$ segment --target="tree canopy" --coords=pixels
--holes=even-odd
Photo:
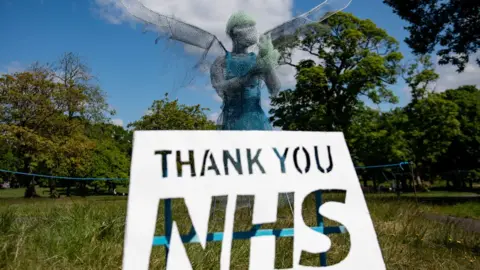
[[[360,97],[365,97],[376,104],[383,102],[398,102],[396,97],[388,86],[395,83],[400,70],[400,62],[402,55],[398,50],[398,42],[384,30],[379,28],[371,20],[363,20],[347,13],[339,13],[320,23],[315,23],[307,26],[299,31],[282,45],[282,57],[288,64],[293,65],[289,60],[293,49],[299,49],[306,52],[319,59],[318,64],[312,60],[301,61],[296,67],[298,72],[296,76],[297,82],[295,91],[289,90],[281,92],[279,96],[272,100],[273,109],[271,109],[273,124],[287,130],[324,130],[328,131],[345,130],[351,123],[352,118],[356,111],[364,105]]]
[[[458,71],[463,71],[471,56],[475,54],[480,46],[480,1],[472,0],[384,0],[383,2],[393,8],[394,13],[398,14],[401,18],[410,24],[405,28],[410,32],[410,35],[405,41],[412,49],[415,54],[422,55],[429,54],[436,51],[439,58],[439,64],[452,64],[458,67]],[[477,57],[476,61],[480,66],[480,59]]]
[[[199,105],[190,106],[181,104],[176,100],[171,101],[166,94],[163,100],[155,100],[148,110],[148,113],[141,117],[141,119],[129,124],[128,127],[138,130],[208,130],[215,129],[215,124],[206,117],[205,112],[209,110],[207,108],[203,108]]]

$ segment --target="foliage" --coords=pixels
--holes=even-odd
[[[408,117],[408,123],[407,127],[409,147],[413,156],[413,160],[419,167],[424,169],[428,168],[437,161],[442,155],[446,153],[452,141],[460,132],[460,124],[456,118],[458,114],[458,106],[453,102],[443,99],[440,94],[431,94],[427,98],[420,100],[408,107],[407,113]]]
[[[405,42],[410,46],[415,54],[423,55],[431,53],[438,49],[437,55],[440,57],[439,64],[452,64],[458,67],[458,71],[463,71],[469,60],[469,55],[475,54],[480,46],[480,1],[456,0],[384,0],[383,2],[393,8],[393,11],[410,24],[406,28],[410,33],[410,37],[406,38]],[[480,59],[476,58],[476,62],[480,65]]]
[[[442,97],[456,104],[458,108],[458,113],[456,118],[460,125],[460,132],[453,140],[447,152],[437,164],[437,170],[442,171],[453,171],[464,170],[469,171],[467,179],[473,181],[480,179],[480,90],[473,86],[460,86],[456,89],[450,89],[442,93]]]
[[[289,62],[290,52],[294,49],[305,51],[319,59],[320,65],[311,60],[306,60],[297,65],[297,83],[295,91],[287,90],[272,100],[273,109],[271,111],[273,124],[285,130],[346,130],[351,123],[352,118],[358,108],[362,106],[360,97],[365,96],[376,104],[386,101],[395,103],[397,99],[387,85],[396,83],[396,78],[400,70],[399,61],[403,58],[398,49],[398,42],[369,20],[362,20],[346,13],[339,13],[325,20],[326,26],[317,24],[309,25],[297,32],[295,37],[289,37],[290,44],[282,44],[283,61]]]
[[[429,56],[423,56],[406,68],[405,80],[410,87],[412,96],[412,101],[403,110],[408,118],[408,122],[403,122],[400,127],[406,132],[406,138],[408,142],[408,149],[411,159],[415,164],[417,178],[421,179],[427,172],[431,174],[432,167],[446,153],[454,138],[460,134],[460,125],[457,119],[459,108],[455,103],[444,98],[442,94],[434,92],[431,86],[435,83],[439,76],[435,72]]]
[[[423,55],[414,60],[414,63],[405,68],[403,72],[405,73],[404,79],[407,84],[410,88],[412,99],[414,102],[422,98],[426,97],[428,93],[432,91],[433,84],[438,80],[439,76],[435,71],[433,64],[429,55]]]
[[[128,127],[137,130],[208,130],[215,129],[214,123],[208,119],[204,112],[209,110],[198,105],[190,106],[181,104],[176,100],[170,101],[167,93],[163,100],[155,100],[149,109],[149,113],[145,115],[139,120],[129,124]]]
[[[396,109],[389,112],[382,112],[366,107],[361,110],[357,111],[353,119],[352,124],[346,134],[347,142],[349,146],[354,163],[358,166],[374,164],[396,163],[401,161],[405,161],[410,159],[405,131],[399,127],[408,121],[407,117],[401,109]]]
[[[0,79],[0,141],[9,155],[2,155],[2,159],[9,162],[2,164],[3,169],[77,177],[86,177],[96,164],[92,163],[92,153],[106,141],[94,141],[86,135],[85,128],[89,123],[106,122],[111,113],[108,109],[104,94],[97,85],[91,83],[86,67],[77,56],[69,53],[64,55],[59,62],[59,70],[46,65],[34,64],[30,69],[24,72],[2,75]],[[22,176],[19,181],[27,188],[26,196],[36,196],[32,177]],[[54,190],[56,181],[50,181]],[[123,159],[118,156],[115,161]],[[12,160],[12,154],[16,159]]]
[[[65,53],[58,61],[50,65],[35,63],[26,71],[12,74],[5,74],[0,77],[0,168],[13,171],[80,178],[128,178],[129,166],[131,156],[133,131],[112,124],[109,117],[115,113],[106,102],[106,95],[96,83],[87,64],[77,54]],[[129,125],[135,129],[153,130],[158,129],[214,129],[215,125],[205,116],[206,109],[199,106],[186,106],[176,101],[170,101],[166,95],[164,100],[154,101],[150,109],[152,113]],[[14,176],[10,174],[2,173],[2,179],[14,182],[18,180],[22,186],[27,187],[26,197],[36,196],[35,182],[50,186],[51,196],[57,196],[55,191],[57,184],[69,187],[76,184],[70,180],[58,180],[35,178],[28,176]],[[129,184],[124,181],[112,181],[108,182],[99,180],[79,183],[84,189],[86,184],[96,188],[105,187],[110,184]]]

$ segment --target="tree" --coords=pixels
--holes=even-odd
[[[80,177],[86,175],[91,165],[89,155],[97,145],[85,135],[85,126],[91,122],[100,122],[108,120],[110,112],[103,93],[97,85],[90,83],[86,67],[74,54],[67,54],[59,60],[59,66],[63,69],[54,69],[47,65],[34,64],[30,69],[25,72],[3,75],[0,79],[0,143],[10,145],[9,151],[18,160],[9,164],[24,172],[32,172]],[[22,176],[21,181],[27,188],[25,196],[30,197],[36,196],[35,183],[32,177]],[[51,190],[54,191],[56,181],[50,180]]]
[[[295,91],[289,90],[281,92],[279,96],[272,99],[272,120],[274,125],[286,130],[319,130],[332,131],[341,130],[346,131],[351,123],[354,113],[363,105],[360,99],[363,95],[376,104],[383,102],[397,103],[397,99],[388,87],[389,84],[394,84],[400,71],[399,61],[403,58],[398,49],[398,42],[369,20],[362,20],[346,13],[339,13],[325,20],[325,25],[317,23],[308,25],[297,32],[295,36],[288,38],[289,44],[282,44],[283,60],[289,62],[289,53],[294,49],[299,49],[305,51],[318,58],[321,63],[317,64],[311,60],[301,61],[297,66],[297,82]]]
[[[434,166],[438,161],[447,151],[454,137],[458,135],[460,131],[459,121],[456,118],[458,114],[458,106],[454,103],[446,99],[440,94],[434,92],[434,85],[439,76],[435,72],[429,56],[421,56],[413,63],[404,69],[406,75],[404,78],[410,88],[412,96],[412,100],[403,110],[409,121],[398,122],[399,128],[405,132],[405,137],[408,143],[408,153],[414,163],[417,183],[421,184],[422,179],[427,175],[433,177],[434,173],[432,170]]]
[[[61,109],[68,115],[69,119],[78,118],[80,117],[85,120],[96,122],[107,122],[110,116],[115,114],[114,110],[110,110],[106,100],[106,95],[95,82],[94,84],[95,79],[90,70],[88,64],[77,55],[71,52],[63,54],[56,63],[53,64],[52,73],[56,80],[60,83],[61,87],[62,103],[59,104]]]
[[[60,115],[56,109],[55,103],[58,91],[58,85],[49,80],[49,74],[42,71],[24,72],[11,75],[3,75],[0,79],[0,131],[2,143],[9,144],[14,155],[23,160],[19,166],[24,172],[31,172],[36,169],[51,165],[50,158],[56,150],[52,138],[57,135],[55,126]],[[21,181],[27,188],[26,197],[36,196],[34,185],[31,177],[22,176]]]
[[[366,107],[364,107],[354,115],[351,125],[346,133],[347,142],[351,151],[352,158],[356,165],[362,166],[372,164],[394,163],[407,160],[411,157],[408,151],[408,145],[405,137],[405,133],[400,127],[409,120],[402,109],[398,108],[388,112],[384,112]]]
[[[437,164],[437,170],[443,172],[453,171],[456,173],[463,171],[473,176],[470,179],[470,187],[472,187],[474,178],[479,179],[477,175],[480,171],[480,90],[471,84],[453,89],[449,89],[442,93],[443,98],[452,102],[458,106],[458,112],[457,119],[460,125],[460,132],[453,140],[447,152]],[[455,181],[457,186],[466,184],[462,181]]]
[[[460,132],[460,125],[457,119],[458,111],[458,106],[451,101],[444,99],[441,94],[433,93],[427,97],[409,105],[407,108],[408,122],[405,128],[407,132],[407,138],[416,168],[416,176],[417,180],[421,185],[421,179],[428,173],[431,177],[433,174],[430,170],[435,163],[438,162],[439,158],[446,153],[453,140]]]
[[[85,127],[91,122],[96,123],[107,122],[115,112],[109,109],[106,99],[106,95],[95,82],[95,78],[91,74],[87,63],[74,53],[69,52],[63,54],[58,60],[49,66],[46,65],[42,68],[49,72],[58,86],[57,110],[62,113],[65,117],[64,121],[59,122],[64,126],[57,131],[67,138],[64,142],[62,146],[68,145],[70,148],[62,147],[62,151],[58,153],[56,160],[56,172],[61,175],[67,175],[75,177],[92,177],[85,174],[90,170],[91,165],[89,155],[97,148],[96,143],[85,136]],[[51,192],[55,192],[56,180],[49,180]],[[83,146],[77,151],[71,151],[80,145]],[[75,141],[70,140],[74,137]]]
[[[212,121],[208,120],[204,112],[209,109],[203,108],[198,105],[190,106],[179,104],[178,100],[170,101],[167,93],[164,99],[160,100],[155,100],[149,109],[149,113],[145,115],[139,120],[129,124],[128,127],[137,130],[210,130],[215,129],[215,125]]]
[[[132,138],[133,132],[130,130],[126,130],[122,127],[107,123],[94,123],[87,126],[86,134],[91,139],[95,141],[96,145],[91,154],[88,177],[99,178],[128,178],[129,172],[129,166],[131,158],[132,144]],[[120,180],[114,180],[109,182],[101,181],[95,181],[89,182],[89,185],[94,186],[95,190],[101,187],[104,187],[109,184],[128,184],[128,181]]]
[[[406,38],[405,42],[410,46],[415,54],[422,55],[431,53],[438,48],[439,64],[452,64],[458,67],[459,72],[463,71],[469,60],[469,55],[475,54],[480,46],[480,1],[472,0],[384,0],[383,2],[393,8],[393,12],[397,14],[410,25],[404,28],[410,32],[410,37]],[[476,62],[480,65],[480,59],[476,58]]]
[[[414,60],[414,63],[403,69],[404,75],[405,73],[404,79],[407,84],[410,88],[412,98],[413,102],[426,97],[429,93],[433,91],[435,82],[438,80],[439,76],[436,72],[432,62],[431,61],[431,57],[427,55],[423,55]]]
[[[396,163],[409,160],[408,144],[405,136],[405,132],[400,128],[402,124],[408,121],[406,114],[399,108],[393,110],[388,112],[383,112],[365,106],[356,112],[352,119],[352,123],[345,135],[354,164],[361,166],[375,164]],[[358,172],[364,180],[370,179],[374,179],[374,189],[378,185],[377,179],[383,179],[377,176],[378,170],[360,170]]]

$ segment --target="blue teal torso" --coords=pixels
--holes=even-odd
[[[240,89],[232,93],[226,93],[224,96],[222,114],[219,120],[220,129],[225,130],[270,130],[272,129],[267,116],[261,107],[261,93],[260,80],[255,80],[250,86],[243,89]],[[256,56],[253,52],[245,56],[232,56],[231,53],[226,53],[226,79],[244,76],[256,65]]]

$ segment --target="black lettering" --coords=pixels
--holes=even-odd
[[[286,158],[289,148],[286,148],[282,156],[281,157],[277,149],[278,148],[273,148],[273,149],[275,153],[279,159],[282,173],[286,173],[285,162]]]
[[[228,160],[232,164],[239,175],[242,175],[243,171],[242,170],[241,159],[240,154],[240,150],[238,149],[236,149],[236,162],[230,154],[228,150],[224,150],[223,153],[223,160],[225,172],[225,175],[229,175],[228,164]]]
[[[204,176],[205,174],[205,169],[209,170],[214,170],[216,174],[216,175],[220,175],[220,172],[216,164],[213,154],[211,154],[209,150],[206,150],[204,156],[202,165],[201,176]],[[207,159],[207,156],[210,160],[211,165],[206,168],[205,168]]]
[[[298,152],[300,148],[301,147],[296,147],[294,151],[294,164],[298,172],[299,171],[302,175],[303,173],[303,172],[301,168],[299,167],[298,162]],[[310,169],[310,159],[308,151],[304,148],[306,147],[302,147],[302,149],[305,155],[306,159],[305,173],[308,173]]]
[[[190,165],[191,176],[194,177],[196,176],[195,169],[194,152],[193,150],[189,150],[189,156],[188,161],[182,161],[181,158],[181,151],[176,151],[177,172],[178,177],[182,177],[183,175],[183,171],[182,169],[184,165]]]
[[[162,176],[163,178],[168,177],[167,158],[168,155],[172,153],[172,151],[168,150],[160,150],[158,151],[154,151],[155,155],[161,155],[161,160]]]
[[[315,153],[315,157],[317,165],[318,170],[319,170],[323,173],[325,173],[325,171],[322,167],[320,163],[319,157],[318,154],[318,148],[316,145],[314,148]],[[330,146],[327,146],[328,155],[329,159],[329,167],[327,167],[326,172],[328,173],[332,171],[333,167],[333,163],[331,153]]]
[[[253,174],[253,164],[257,164],[258,167],[263,174],[265,174],[265,171],[263,167],[259,161],[259,156],[261,152],[261,149],[258,149],[253,159],[252,160],[251,154],[251,150],[249,149],[247,149],[247,156],[249,173],[252,174]]]

